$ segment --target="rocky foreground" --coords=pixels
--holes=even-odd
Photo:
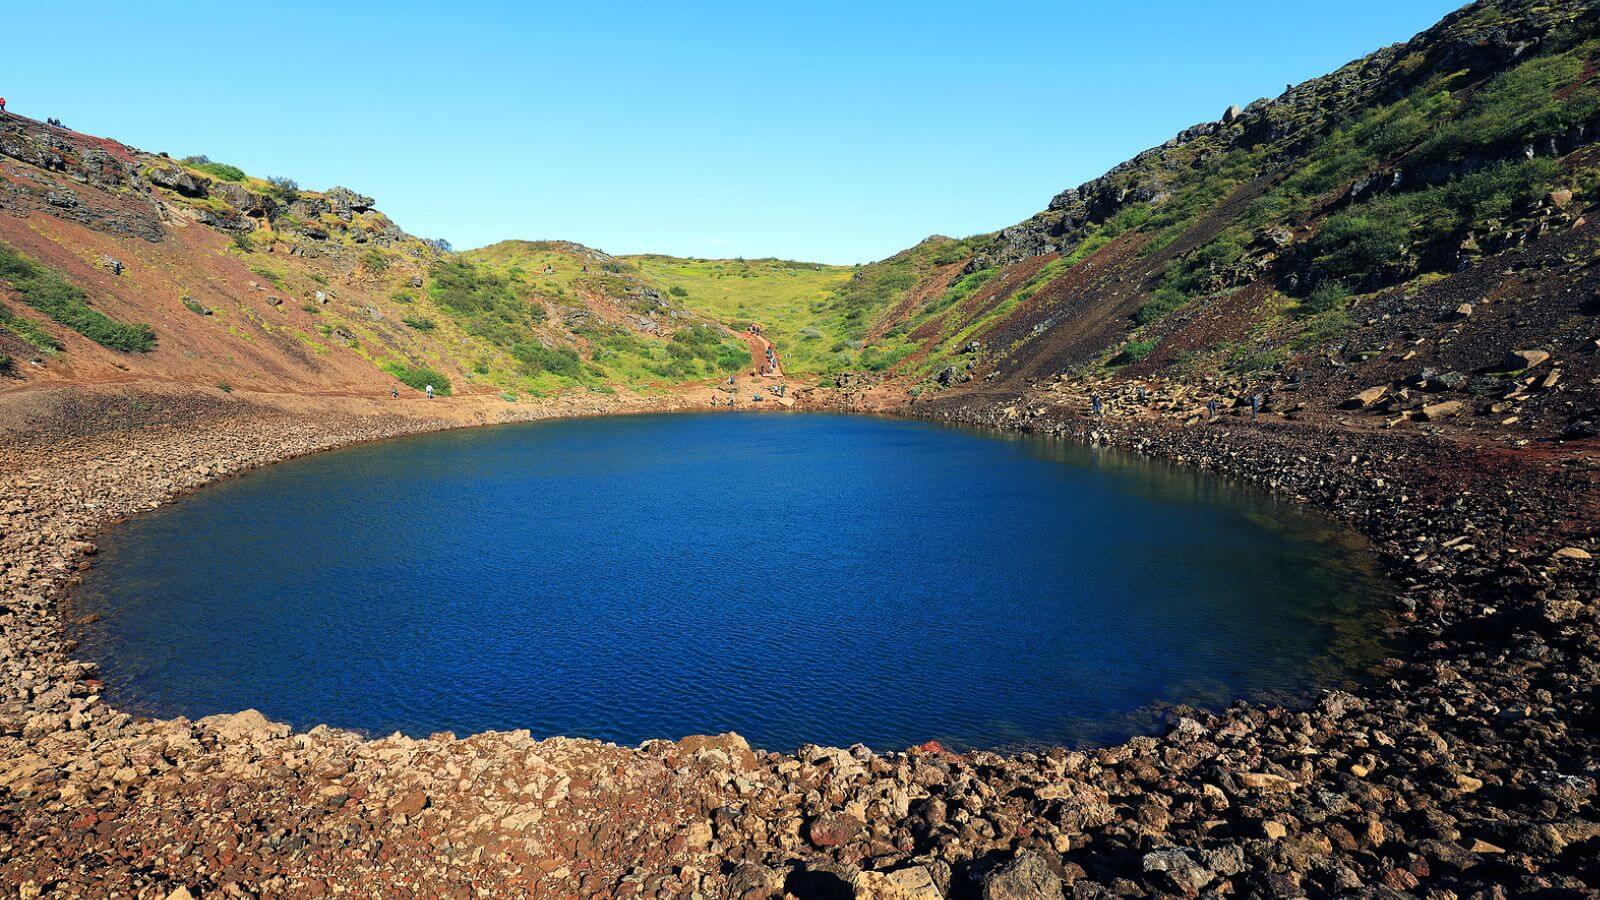
[[[951,754],[932,744],[899,754],[806,746],[791,754],[758,753],[735,735],[649,742],[637,748],[519,733],[372,739],[323,727],[297,734],[250,711],[198,720],[143,721],[104,702],[94,667],[72,659],[70,586],[93,557],[96,530],[226,474],[336,445],[464,423],[461,418],[345,405],[310,415],[263,404],[108,393],[66,394],[0,419],[0,896],[231,896],[418,895],[991,898],[1229,894],[1586,895],[1600,887],[1600,813],[1595,813],[1600,599],[1594,560],[1599,466],[1571,451],[1495,449],[1434,438],[1235,418],[1183,427],[1159,416],[1087,421],[1066,405],[931,407],[926,415],[1110,442],[1249,480],[1335,511],[1370,536],[1402,586],[1393,613],[1411,648],[1356,694],[1335,692],[1302,711],[1240,704],[1220,713],[1175,709],[1168,733],[1097,750]]]

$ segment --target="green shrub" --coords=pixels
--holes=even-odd
[[[36,349],[49,353],[57,352],[63,349],[63,345],[40,323],[33,320],[17,316],[0,303],[0,328],[11,332]]]
[[[508,282],[501,277],[458,258],[442,260],[433,267],[428,291],[435,301],[446,308],[467,313],[492,311],[515,300]]]
[[[13,363],[11,357],[5,353],[0,353],[0,373],[9,373],[12,369]]]
[[[890,350],[885,350],[872,346],[867,347],[862,350],[859,359],[859,364],[864,368],[870,371],[882,371],[891,367],[909,355],[916,348],[911,345],[904,345]]]
[[[575,349],[571,347],[548,348],[536,342],[519,342],[512,347],[511,354],[518,362],[525,374],[533,376],[546,372],[562,377],[575,378],[582,374],[582,367],[580,359]]]
[[[1230,371],[1236,374],[1247,374],[1272,368],[1286,360],[1287,352],[1281,348],[1269,349],[1253,349],[1241,348],[1232,354],[1227,364]]]
[[[361,263],[363,269],[375,275],[384,273],[390,266],[390,259],[377,249],[370,249],[362,256]]]
[[[91,308],[84,292],[53,270],[41,266],[6,244],[0,243],[0,279],[8,282],[24,302],[56,321],[111,349],[127,352],[146,352],[153,349],[156,340],[154,331],[150,325],[118,322]]]
[[[1112,361],[1112,365],[1127,365],[1144,359],[1150,355],[1158,345],[1160,341],[1153,339],[1128,342]]]
[[[702,367],[711,372],[735,372],[751,367],[752,360],[748,347],[742,342],[728,342],[720,330],[704,325],[680,329],[674,333],[666,348],[669,359],[669,368],[661,372],[665,377],[681,379],[698,377]]]
[[[247,174],[240,168],[228,164],[212,161],[203,156],[191,156],[182,161],[190,168],[204,173],[220,180],[230,182],[242,182],[247,178]]]
[[[428,332],[435,330],[436,324],[433,320],[427,317],[419,315],[412,315],[402,319],[403,323],[412,328],[419,331]]]
[[[1340,309],[1351,295],[1351,291],[1340,281],[1327,281],[1317,285],[1300,305],[1299,312],[1304,315],[1314,316]]]
[[[408,386],[420,391],[431,384],[436,394],[442,396],[448,396],[452,393],[449,379],[438,371],[426,366],[411,366],[396,362],[389,362],[382,365],[384,370]]]
[[[300,190],[298,185],[293,179],[275,176],[269,176],[267,180],[269,185],[269,192],[276,200],[285,205],[293,204],[300,199]]]
[[[688,296],[688,293],[687,289],[680,285],[674,285],[669,290],[669,294],[676,297],[683,298]]]
[[[1291,342],[1292,348],[1298,352],[1304,352],[1342,339],[1352,324],[1349,314],[1343,309],[1336,309],[1325,313],[1308,316],[1304,321],[1303,330]]]
[[[284,289],[283,277],[275,271],[262,265],[255,265],[249,270],[279,290]]]
[[[256,248],[256,243],[250,235],[245,233],[237,233],[232,238],[232,246],[241,252],[246,253],[254,252]]]
[[[1313,287],[1334,280],[1362,290],[1373,290],[1410,278],[1429,259],[1456,245],[1469,230],[1511,217],[1547,191],[1562,169],[1556,161],[1543,158],[1498,164],[1428,189],[1383,195],[1333,215],[1304,248],[1310,259],[1307,283]]]
[[[1153,291],[1148,298],[1134,313],[1133,320],[1136,325],[1142,326],[1157,322],[1188,303],[1189,298],[1176,288],[1169,286],[1162,286]]]
[[[181,303],[190,311],[198,315],[206,315],[207,311],[205,307],[189,296],[184,296]]]
[[[1594,48],[1592,44],[1571,52],[1534,58],[1500,74],[1471,96],[1464,109],[1453,119],[1438,127],[1412,156],[1420,162],[1447,162],[1459,160],[1480,152],[1502,148],[1515,143],[1559,136],[1591,121],[1600,110],[1600,92],[1586,79],[1585,68]],[[1576,83],[1580,87],[1569,92],[1562,90]]]

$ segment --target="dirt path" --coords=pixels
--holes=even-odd
[[[746,342],[749,347],[756,373],[759,377],[768,377],[781,378],[783,374],[780,356],[771,342],[762,335],[747,330],[740,335]],[[768,349],[772,350],[773,365],[769,368],[765,366]]]

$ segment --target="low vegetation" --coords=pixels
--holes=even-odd
[[[17,315],[4,305],[0,303],[0,328],[13,334],[34,348],[43,352],[52,353],[62,350],[63,346],[48,330],[42,323]]]
[[[146,352],[155,348],[155,334],[150,325],[118,322],[91,308],[86,294],[59,273],[39,264],[8,245],[0,243],[0,281],[6,282],[23,302],[33,307],[57,322],[108,348],[126,352]]]
[[[213,161],[203,155],[186,157],[183,161],[184,165],[191,169],[222,181],[237,183],[244,182],[248,176],[241,168],[227,164]]]
[[[384,370],[411,388],[421,391],[432,385],[435,395],[450,396],[452,389],[450,379],[442,373],[430,367],[421,365],[409,365],[397,362],[388,362],[381,365]]]

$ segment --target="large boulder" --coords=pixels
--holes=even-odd
[[[197,176],[175,165],[153,166],[147,173],[147,177],[153,184],[191,198],[207,197],[211,180]]]
[[[237,713],[212,715],[198,720],[196,724],[203,730],[211,732],[225,743],[244,743],[286,737],[291,731],[289,724],[272,722],[256,709],[248,709]]]
[[[333,187],[324,196],[328,204],[338,216],[347,218],[354,213],[368,212],[373,208],[375,202],[373,198],[362,195],[343,187]]]
[[[1434,421],[1455,416],[1461,413],[1464,407],[1463,403],[1457,399],[1443,402],[1425,405],[1420,412],[1420,419],[1427,421]]]
[[[1502,368],[1509,371],[1521,371],[1533,368],[1551,359],[1551,354],[1543,350],[1533,349],[1527,350],[1513,350],[1508,352],[1502,362]]]
[[[866,826],[861,820],[842,812],[826,812],[812,821],[808,829],[808,837],[812,844],[820,848],[838,847],[848,843],[860,835]]]
[[[272,198],[252,192],[240,185],[226,182],[216,186],[215,193],[235,209],[247,216],[258,218],[271,216],[276,207],[276,203]]]
[[[1195,896],[1216,878],[1216,873],[1205,866],[1182,848],[1165,848],[1146,853],[1142,860],[1142,871],[1163,883],[1165,887],[1187,896]]]
[[[927,868],[919,864],[889,872],[862,871],[855,881],[856,895],[860,897],[869,897],[875,900],[943,900],[944,896]]]
[[[990,869],[979,876],[978,893],[983,900],[1062,900],[1064,893],[1062,882],[1038,854],[1022,849],[1011,860]]]
[[[677,741],[677,747],[686,754],[700,760],[717,761],[725,760],[727,765],[739,771],[750,771],[757,766],[757,758],[746,740],[735,732],[728,732],[718,735],[692,735]]]
[[[1377,403],[1387,395],[1389,388],[1385,386],[1375,386],[1362,391],[1345,400],[1340,407],[1344,409],[1364,409]]]

